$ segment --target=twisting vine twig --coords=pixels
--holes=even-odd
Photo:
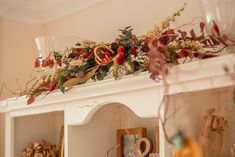
[[[193,22],[199,19],[201,21],[202,21],[201,17],[196,17],[194,18],[190,21],[188,23],[184,23],[184,24],[175,28],[172,29],[177,30],[183,27],[188,26],[192,26],[197,25],[201,22],[197,23],[195,23]]]
[[[164,94],[163,98],[158,109],[158,114],[160,122],[161,123],[165,138],[168,143],[173,144],[173,142],[172,142],[167,134],[166,127],[166,120],[167,122],[166,116],[168,112],[169,104],[169,86],[166,80],[166,78],[167,77],[163,76],[164,93]],[[165,108],[164,113],[162,118],[162,116],[161,111],[163,107]]]
[[[25,95],[27,93],[29,84],[33,81],[36,80],[36,77],[32,78],[31,80],[27,81],[25,86],[25,90],[24,90],[20,92],[20,96]],[[32,88],[33,87],[36,85],[37,81],[33,84]]]

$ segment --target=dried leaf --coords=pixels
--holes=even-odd
[[[178,30],[179,33],[181,34],[182,40],[186,40],[187,36],[187,32],[185,31]]]
[[[211,41],[213,46],[219,45],[220,44],[216,39],[216,38],[212,36],[208,37],[210,38],[210,42]]]
[[[63,87],[68,88],[69,88],[76,85],[85,83],[86,82],[93,76],[98,68],[98,66],[92,69],[92,70],[85,74],[85,76],[81,78],[73,78],[66,81],[63,85]]]
[[[180,58],[184,58],[189,56],[190,54],[190,50],[186,49],[181,49],[177,54],[178,57]]]
[[[197,37],[193,29],[190,31],[190,34],[193,40],[197,40]]]
[[[227,47],[228,46],[229,46],[223,38],[219,37],[218,39],[220,42],[221,43]]]
[[[34,68],[39,68],[40,67],[40,63],[39,59],[36,59],[34,63]]]
[[[55,90],[56,90],[57,84],[59,83],[56,83],[52,84],[52,85],[49,91],[50,92],[51,92]]]
[[[213,37],[220,37],[220,31],[218,26],[214,20],[213,21],[213,25],[211,29],[211,32]]]
[[[169,42],[174,40],[177,36],[174,30],[173,29],[169,29],[169,30],[164,31],[161,35],[159,39],[161,42],[165,44],[169,43]]]
[[[35,100],[35,96],[30,96],[28,100],[27,101],[27,105],[28,105],[32,104]]]
[[[149,46],[150,51],[148,52],[148,56],[150,60],[149,61],[149,65],[148,69],[150,73],[151,73],[150,78],[157,81],[160,80],[160,76],[163,76],[167,74],[167,64],[166,64],[170,59],[170,55],[166,46],[166,45],[161,44],[159,40],[155,39],[155,40],[149,42],[148,46]]]
[[[224,34],[221,38],[224,42],[228,41],[229,39],[228,35]]]
[[[201,33],[203,33],[204,35],[205,23],[204,22],[200,22],[200,29]]]

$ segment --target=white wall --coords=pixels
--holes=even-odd
[[[4,81],[10,89],[15,90],[18,88],[16,81],[18,79],[24,89],[26,83],[30,78],[29,76],[33,68],[34,59],[36,55],[36,48],[34,44],[34,38],[41,34],[41,27],[37,25],[33,25],[25,23],[11,21],[0,18],[0,87]],[[9,91],[5,90],[0,96],[0,100],[9,97],[13,95]]]
[[[97,5],[79,12],[73,14],[43,26],[45,33],[49,35],[68,35],[81,37],[92,40],[101,41],[113,41],[117,37],[118,33],[118,29],[122,28],[126,26],[133,26],[134,32],[140,35],[146,32],[165,18],[170,15],[174,12],[182,7],[185,1],[189,4],[182,16],[177,19],[176,24],[181,26],[183,23],[191,21],[195,17],[201,16],[198,0],[179,0],[175,1],[167,0],[106,0],[106,1]]]

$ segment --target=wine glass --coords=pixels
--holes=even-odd
[[[218,25],[221,32],[221,34],[225,34],[229,36],[229,38],[235,40],[235,0],[201,0],[201,4],[204,17],[208,27],[206,28],[208,33],[210,34],[210,31],[213,24],[213,20]],[[234,49],[235,51],[234,46],[233,47],[229,47],[229,50],[235,52]]]
[[[49,54],[50,53],[54,51],[62,51],[66,49],[67,48],[74,47],[77,42],[82,40],[77,37],[67,36],[43,36],[35,38],[35,42],[38,50],[38,56],[44,58],[46,58]]]
[[[35,42],[37,49],[37,56],[41,58],[39,60],[41,65],[42,65],[42,60],[46,58],[51,52],[56,51],[63,51],[67,48],[69,48],[74,47],[77,42],[82,40],[80,38],[73,36],[41,36],[35,38]],[[50,71],[50,69],[48,68],[44,68],[41,66],[40,66],[39,71],[42,74],[46,72],[44,71]]]

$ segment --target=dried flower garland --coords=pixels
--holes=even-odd
[[[115,79],[121,78],[124,75],[147,70],[151,73],[151,79],[158,80],[166,74],[169,65],[179,64],[179,59],[184,58],[185,60],[190,59],[197,58],[201,59],[209,57],[215,56],[231,43],[234,44],[235,42],[230,39],[227,35],[221,35],[218,27],[215,22],[211,31],[213,35],[205,35],[204,30],[205,25],[202,21],[200,24],[201,35],[198,35],[192,30],[188,33],[182,30],[171,29],[170,25],[180,13],[184,10],[184,7],[165,20],[158,26],[143,36],[138,37],[132,33],[132,28],[128,27],[121,29],[121,33],[115,41],[111,43],[98,43],[91,41],[86,41],[76,44],[76,47],[70,48],[63,52],[59,52],[55,51],[50,53],[45,59],[40,57],[35,60],[34,68],[53,68],[54,70],[51,74],[41,76],[26,93],[29,97],[27,104],[30,104],[35,101],[35,97],[46,92],[46,95],[57,89],[64,93],[66,88],[69,88],[79,84],[83,84],[90,80],[103,80],[108,75],[112,74]]]

